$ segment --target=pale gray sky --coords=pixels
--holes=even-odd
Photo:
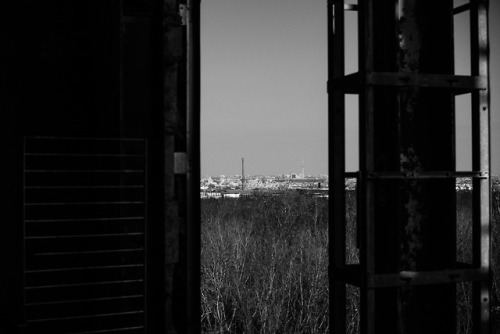
[[[302,159],[305,164],[306,174],[328,174],[327,117],[327,96],[326,91],[327,69],[326,0],[203,0],[201,11],[202,68],[201,105],[201,175],[241,174],[241,158],[245,156],[245,172],[251,174],[280,174],[300,171]],[[491,1],[490,8],[492,147],[492,166],[494,174],[500,174],[500,145],[500,103],[499,90],[500,73],[499,22],[494,18],[500,18],[500,1]],[[467,96],[457,99],[457,169],[462,170],[470,169],[470,126],[467,121],[470,100]],[[352,171],[357,170],[357,131],[357,96],[347,96],[347,138],[346,169]],[[456,18],[457,31],[456,42],[456,62],[457,74],[468,74],[469,60],[465,45],[469,42],[466,26],[467,14],[462,14]],[[357,68],[357,51],[355,45],[356,24],[354,13],[348,13],[347,30],[352,32],[347,37],[346,48],[348,52],[346,72],[354,72]]]

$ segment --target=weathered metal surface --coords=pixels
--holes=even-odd
[[[486,271],[490,271],[490,240],[491,196],[490,192],[491,186],[491,179],[474,179],[473,187],[473,264]],[[489,90],[472,93],[471,103],[472,117],[472,144],[473,154],[472,161],[473,169],[486,172],[490,172],[490,148],[489,144],[490,138],[489,119],[490,115],[489,96]],[[489,76],[488,15],[488,1],[482,0],[474,0],[470,2],[471,54],[471,75]],[[473,285],[473,314],[476,320],[473,329],[474,333],[489,334],[490,300],[490,283],[488,279]]]
[[[375,16],[379,18],[374,27],[377,43],[393,45],[388,55],[381,47],[376,49],[375,60],[377,72],[398,72],[398,75],[375,75],[371,78],[379,84],[389,84],[400,89],[376,87],[375,98],[376,130],[379,134],[375,139],[375,153],[377,157],[374,172],[389,172],[418,173],[430,171],[454,171],[454,128],[453,95],[450,91],[434,90],[430,87],[453,87],[453,71],[452,0],[432,4],[413,0],[399,0],[395,8],[388,5],[384,8],[375,7]],[[402,181],[382,179],[374,182],[378,209],[374,217],[377,227],[375,232],[378,242],[375,249],[377,274],[407,271],[432,271],[453,268],[455,259],[455,189],[454,180],[438,179],[430,181],[417,179]],[[453,285],[437,287],[431,286],[419,288],[411,286],[394,290],[390,296],[381,289],[376,292],[376,318],[393,319],[391,324],[376,322],[377,332],[421,333],[453,333],[455,329],[455,289]]]
[[[408,287],[420,285],[453,284],[461,282],[481,282],[488,278],[488,271],[481,269],[474,268],[445,270],[437,271],[403,271],[395,273],[381,274],[375,274],[369,275],[363,272],[360,265],[347,265],[344,270],[337,268],[338,273],[336,278],[352,285],[367,289],[387,288],[396,287]]]
[[[470,93],[477,90],[486,90],[488,86],[487,77],[483,76],[435,75],[437,74],[414,73],[377,72],[365,73],[364,77],[359,71],[341,78],[337,78],[332,81],[328,87],[328,91],[342,90],[346,93],[356,94],[360,93],[361,87],[364,85],[396,87],[411,87],[434,88],[449,89],[456,95]]]
[[[344,95],[340,92],[329,91],[328,127],[329,131],[329,152],[330,198],[336,198],[329,205],[329,254],[330,262],[328,274],[332,285],[329,296],[330,302],[331,325],[335,332],[344,333],[346,329],[346,311],[345,307],[346,297],[346,288],[345,283],[334,279],[338,273],[337,268],[342,269],[345,265],[345,181],[344,177],[345,171],[345,106]],[[332,82],[335,78],[343,77],[345,69],[344,50],[344,1],[328,1],[327,7],[328,33],[328,81]]]
[[[359,181],[358,210],[357,222],[360,232],[360,262],[364,273],[371,274],[375,273],[375,227],[374,223],[375,201],[374,184],[368,181],[364,176],[368,172],[374,170],[375,162],[374,140],[375,136],[374,127],[374,86],[365,86],[360,91],[359,106],[360,157],[359,161],[360,171]],[[374,65],[375,44],[373,27],[376,17],[374,11],[374,2],[369,0],[359,1],[358,29],[359,33],[358,46],[360,56],[358,59],[359,63],[358,67],[362,73],[372,73],[375,69]],[[360,296],[361,311],[360,318],[360,329],[362,333],[373,334],[377,331],[374,313],[376,309],[375,290],[371,289],[361,289]],[[381,321],[387,320],[380,318]]]

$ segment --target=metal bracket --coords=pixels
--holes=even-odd
[[[421,87],[430,88],[451,89],[457,95],[468,93],[475,90],[484,90],[488,89],[488,83],[486,77],[480,76],[445,75],[437,74],[411,73],[387,72],[371,72],[367,73],[357,72],[343,77],[336,78],[331,82],[327,82],[327,92],[331,93],[337,90],[343,90],[345,93],[358,94],[361,86],[365,85],[374,86],[401,87]]]
[[[419,172],[413,171],[408,172],[367,172],[366,174],[368,180],[385,179],[454,179],[464,177],[477,178],[482,179],[486,179],[490,176],[488,172],[475,171],[469,172],[428,171]]]
[[[187,24],[187,20],[188,12],[189,10],[187,5],[185,4],[180,4],[179,7],[179,14],[181,18],[181,24],[182,26],[186,26]]]
[[[187,156],[186,152],[175,152],[174,155],[174,173],[177,174],[186,174],[187,172]]]

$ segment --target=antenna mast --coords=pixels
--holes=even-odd
[[[242,158],[242,180],[241,178],[242,184],[242,190],[244,190],[245,182],[244,166],[244,158]]]

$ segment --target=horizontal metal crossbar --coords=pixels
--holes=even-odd
[[[487,171],[482,172],[478,171],[459,171],[455,172],[439,171],[423,171],[421,172],[369,172],[365,173],[368,180],[381,179],[436,179],[471,178],[488,179],[489,175]],[[357,178],[364,174],[360,172],[348,172],[344,173],[344,178]]]
[[[466,178],[468,177],[473,178],[487,179],[489,174],[488,172],[455,172],[435,171],[431,171],[427,172],[421,171],[423,172],[368,172],[366,179],[370,180],[383,179],[443,179]]]
[[[415,87],[430,88],[451,89],[457,95],[469,93],[475,90],[486,90],[488,86],[487,78],[480,76],[468,76],[454,75],[434,74],[412,73],[380,72],[374,72],[363,74],[360,71],[352,74],[334,79],[333,82],[328,82],[328,93],[338,90],[343,90],[345,93],[358,94],[360,89],[363,85],[376,86],[399,87]]]
[[[453,9],[453,13],[454,15],[467,11],[471,9],[471,3],[468,3],[457,7]]]
[[[381,288],[422,285],[453,284],[460,282],[488,281],[488,270],[484,270],[479,268],[467,269],[454,269],[435,271],[403,271],[395,273],[379,274],[371,274],[362,272],[360,265],[347,265],[345,270],[337,269],[334,275],[334,279],[356,286],[374,289]]]
[[[344,10],[349,11],[358,11],[358,7],[360,7],[356,4],[344,4]]]
[[[453,13],[454,15],[467,11],[471,9],[471,3],[468,3],[457,7],[453,9]],[[358,11],[359,9],[359,5],[355,4],[344,4],[344,10],[349,11]],[[335,2],[332,3],[335,5]]]

